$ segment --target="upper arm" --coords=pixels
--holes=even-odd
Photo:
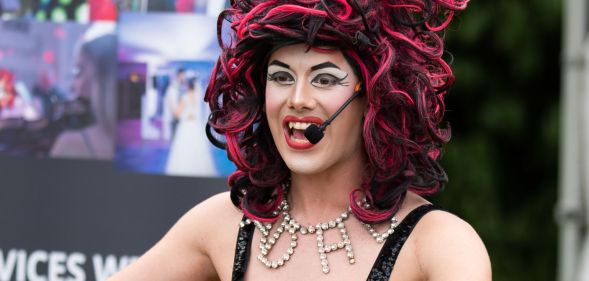
[[[491,281],[491,266],[488,254],[482,241],[476,232],[469,224],[457,217],[446,212],[434,211],[425,216],[415,230],[419,230],[419,234],[415,240],[418,258],[423,271],[428,280],[433,281]]]
[[[227,243],[230,241],[219,241],[231,236],[219,235],[219,228],[212,227],[214,222],[214,218],[220,215],[219,211],[224,212],[229,210],[219,210],[221,208],[225,209],[225,199],[219,197],[230,197],[225,193],[213,197],[196,206],[184,215],[178,221],[159,242],[136,261],[113,277],[108,281],[129,280],[220,280],[216,265],[211,257],[209,249],[213,243]],[[239,219],[233,226],[237,229]]]

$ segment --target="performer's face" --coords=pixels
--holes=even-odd
[[[341,52],[335,49],[328,52],[307,51],[307,47],[301,43],[280,48],[270,56],[267,72],[268,72],[265,96],[266,100],[265,109],[270,129],[278,151],[288,167],[293,173],[308,174],[320,173],[353,159],[362,159],[364,154],[362,146],[362,119],[365,107],[365,97],[356,98],[326,129],[324,138],[313,146],[303,135],[304,129],[312,123],[319,125],[335,113],[354,92],[355,87],[359,81],[351,67]]]

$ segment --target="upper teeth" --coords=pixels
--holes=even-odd
[[[290,129],[293,129],[304,130],[312,124],[313,123],[299,122],[289,122],[288,125]]]

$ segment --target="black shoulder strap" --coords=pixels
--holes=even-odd
[[[243,280],[247,267],[249,260],[251,245],[255,227],[253,223],[245,223],[250,221],[244,216],[240,224],[240,228],[238,234],[236,245],[235,255],[234,259],[232,277],[231,281],[238,281]]]
[[[427,213],[438,208],[431,204],[427,204],[418,207],[411,211],[395,230],[393,234],[389,236],[382,248],[375,262],[367,279],[367,281],[388,281],[399,253],[405,242],[420,219]]]

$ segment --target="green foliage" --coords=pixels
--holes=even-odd
[[[509,0],[472,0],[467,10],[458,17],[452,31],[446,33],[447,48],[455,57],[453,68],[457,81],[446,100],[447,108],[446,118],[453,127],[453,139],[445,148],[442,163],[451,179],[444,190],[433,201],[456,213],[472,224],[484,240],[492,260],[494,280],[556,280],[557,228],[553,218],[553,211],[556,201],[557,185],[559,122],[561,2],[556,0],[513,1]]]

